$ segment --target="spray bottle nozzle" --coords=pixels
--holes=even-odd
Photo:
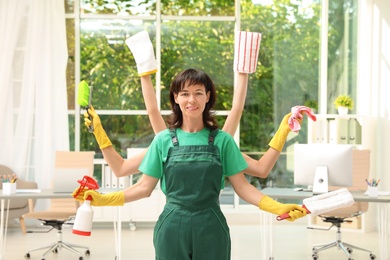
[[[85,175],[82,180],[78,180],[79,184],[80,182],[80,187],[88,187],[90,189],[94,190],[99,189],[99,186],[95,179],[92,178],[92,177]]]
[[[80,186],[77,192],[74,196],[76,198],[79,193],[86,187],[89,189],[94,190],[100,189],[99,188],[99,186],[95,179],[92,178],[92,177],[85,175],[82,180],[78,180],[78,182],[80,185]],[[92,198],[91,199],[92,201]]]

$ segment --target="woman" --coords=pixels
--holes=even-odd
[[[170,99],[172,114],[169,123],[169,128],[157,134],[150,146],[140,166],[139,170],[144,173],[138,183],[122,191],[103,194],[90,190],[84,190],[76,199],[83,200],[90,195],[94,206],[116,206],[149,196],[160,179],[161,187],[167,198],[167,202],[161,215],[155,227],[154,240],[156,259],[182,260],[189,259],[230,259],[230,240],[229,229],[218,202],[220,191],[223,187],[224,177],[228,177],[236,193],[243,199],[249,203],[257,206],[261,209],[278,215],[289,211],[291,221],[306,215],[306,211],[298,205],[279,203],[264,195],[246,181],[243,172],[247,165],[232,137],[227,133],[219,130],[211,111],[216,100],[216,94],[214,84],[206,73],[192,69],[188,69],[179,74],[172,83],[170,89]]]
[[[154,133],[156,134],[166,129],[166,125],[159,111],[155,93],[151,78],[151,74],[157,73],[157,65],[155,60],[153,46],[146,31],[142,31],[127,39],[126,43],[132,52],[136,61],[141,83],[144,100],[148,114]],[[291,114],[287,114],[283,119],[278,130],[270,143],[270,147],[264,155],[258,160],[256,160],[243,153],[242,154],[248,164],[248,166],[244,173],[257,177],[266,178],[278,159],[290,130],[287,121]],[[117,177],[127,176],[139,172],[138,168],[146,152],[146,150],[126,160],[121,157],[115,150],[100,123],[97,130],[94,133],[105,159]],[[222,129],[232,136],[235,134],[244,108],[248,84],[248,74],[256,71],[257,58],[258,52],[252,57],[255,61],[251,71],[245,70],[239,70],[235,65],[233,69],[236,73],[236,81],[233,99],[233,105]],[[91,113],[95,121],[100,122],[98,116],[92,108],[85,116],[86,125],[90,127],[91,121],[87,118]],[[247,59],[247,56],[237,51],[235,53],[235,63],[240,60]],[[236,47],[248,41],[244,37],[236,38]],[[250,38],[260,37],[258,33],[244,32]],[[254,47],[259,51],[260,45],[260,40],[254,43]]]

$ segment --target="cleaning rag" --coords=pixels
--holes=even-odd
[[[248,73],[253,73],[256,71],[261,39],[261,34],[256,32],[249,32],[241,31],[237,33],[235,39],[235,47],[234,66],[233,68],[235,72]]]
[[[302,207],[307,210],[307,214],[311,214],[314,216],[322,214],[333,210],[350,206],[354,203],[353,195],[345,188],[341,188],[341,189],[318,195],[304,199]],[[276,217],[278,221],[289,218],[289,213],[285,213]]]
[[[303,118],[303,114],[302,113],[306,114],[308,117],[314,121],[316,121],[316,117],[315,115],[309,107],[303,106],[293,106],[291,110],[291,115],[288,121],[288,124],[291,130],[295,132],[298,132],[301,128],[301,126],[298,120]]]
[[[311,213],[313,215],[319,215],[333,210],[350,206],[355,202],[352,195],[346,188],[342,188],[337,190],[319,195],[304,199],[303,203],[306,207]]]

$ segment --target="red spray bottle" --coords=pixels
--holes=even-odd
[[[75,219],[72,232],[74,234],[85,236],[90,236],[91,234],[93,219],[93,215],[94,213],[91,204],[92,197],[88,196],[82,205],[78,208]],[[92,177],[88,176],[84,176],[82,180],[78,180],[80,186],[78,191],[74,197],[76,197],[86,186],[88,189],[95,190],[99,188],[98,184]]]

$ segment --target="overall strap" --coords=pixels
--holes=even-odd
[[[218,133],[219,131],[219,129],[213,129],[215,130],[211,130],[209,136],[208,141],[209,145],[213,145],[215,137]]]
[[[176,135],[176,129],[174,128],[170,128],[170,133],[173,145],[176,146],[178,146],[179,145],[177,136]]]

